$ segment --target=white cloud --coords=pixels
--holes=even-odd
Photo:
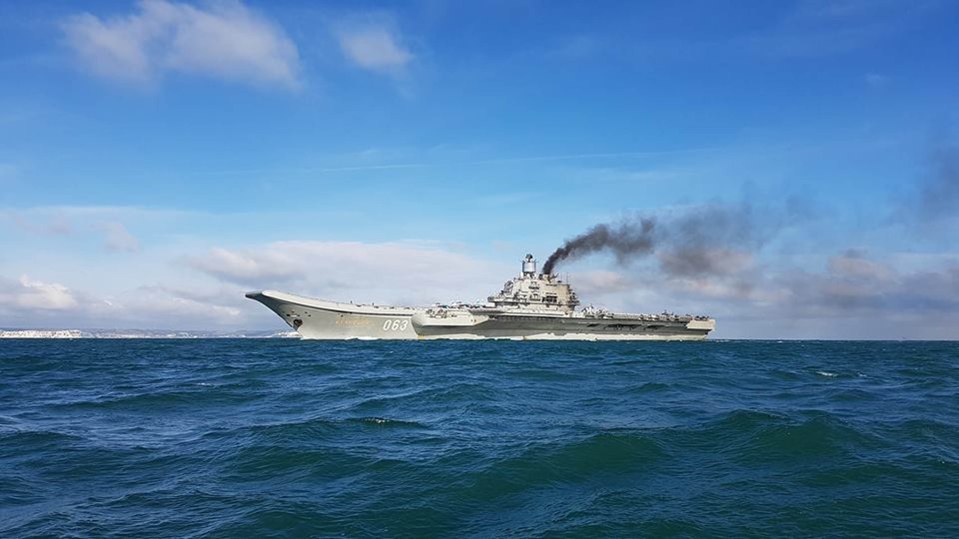
[[[165,0],[142,0],[134,14],[104,19],[85,13],[68,18],[62,25],[67,41],[85,67],[97,75],[114,80],[137,83],[150,83],[167,71],[206,75],[228,80],[277,85],[293,89],[301,86],[298,49],[278,26],[248,9],[239,1],[213,2],[203,8]]]
[[[92,303],[89,310],[91,317],[112,320],[125,320],[128,325],[132,321],[140,325],[148,324],[153,327],[143,326],[148,329],[163,328],[183,329],[190,328],[202,329],[241,326],[246,320],[242,292],[238,289],[216,289],[204,294],[157,285],[139,287],[112,298]]]
[[[191,259],[191,265],[198,269],[224,280],[232,282],[247,283],[261,281],[272,282],[283,281],[297,277],[302,277],[302,266],[281,247],[280,252],[273,250],[257,253],[230,250],[222,248],[214,248],[205,256]]]
[[[243,296],[241,288],[234,286],[214,286],[199,292],[157,285],[139,287],[111,295],[102,295],[73,290],[62,284],[37,280],[25,275],[18,280],[0,278],[0,327],[70,327],[79,329],[100,328],[183,329],[243,329],[266,325],[274,319],[251,305]]]
[[[203,255],[188,258],[189,265],[225,282],[238,284],[251,288],[276,288],[335,299],[347,300],[428,304],[436,301],[459,300],[474,300],[485,298],[511,272],[508,267],[496,267],[467,255],[448,250],[437,244],[416,242],[363,243],[357,242],[283,241],[252,248],[235,250],[216,248]]]
[[[116,222],[101,223],[100,228],[104,234],[104,246],[108,251],[121,252],[133,252],[139,250],[139,242],[137,238],[130,233],[122,223]]]
[[[256,288],[277,288],[295,293],[333,299],[408,305],[424,305],[439,301],[482,300],[519,267],[492,265],[438,243],[410,242],[381,243],[288,241],[236,249],[215,248],[199,256],[182,259],[189,266],[215,278],[211,280],[192,272],[181,280],[170,274],[150,285],[135,285],[126,289],[106,292],[100,283],[92,285],[100,289],[76,290],[54,282],[42,282],[25,276],[18,281],[0,277],[0,327],[140,328],[150,329],[232,329],[283,328],[283,323],[268,310],[244,297],[244,292]]]
[[[0,282],[0,306],[6,306],[24,309],[41,310],[68,310],[77,307],[78,303],[76,299],[69,289],[63,285],[55,283],[48,283],[32,279],[24,274],[17,282],[10,282],[6,281]]]
[[[401,43],[398,34],[386,24],[368,24],[366,25],[344,28],[338,32],[338,41],[345,56],[359,67],[373,71],[390,74],[395,74],[400,72],[414,59],[414,55]]]

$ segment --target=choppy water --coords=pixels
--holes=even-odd
[[[0,536],[209,536],[488,537],[517,536],[926,536],[959,537],[959,343],[707,342],[703,343],[309,342],[266,340],[0,341]]]

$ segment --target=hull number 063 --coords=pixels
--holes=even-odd
[[[389,320],[389,319],[384,322],[382,330],[387,331],[405,331],[408,327],[410,322],[408,319],[400,320]]]

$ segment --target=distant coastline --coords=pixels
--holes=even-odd
[[[198,339],[221,338],[296,338],[300,336],[292,331],[241,331],[220,333],[207,331],[138,330],[98,330],[62,329],[0,329],[0,339]]]

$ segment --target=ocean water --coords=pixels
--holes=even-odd
[[[894,536],[959,537],[959,343],[878,342],[535,343],[531,342],[325,342],[211,339],[207,340],[10,340],[0,342],[0,537],[391,537]]]

